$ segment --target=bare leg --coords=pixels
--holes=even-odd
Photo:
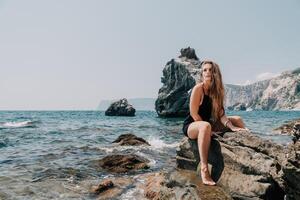
[[[202,182],[207,185],[214,185],[216,184],[212,179],[209,173],[208,168],[208,155],[211,139],[211,126],[208,122],[202,121],[197,121],[199,122],[194,122],[189,126],[188,131],[188,137],[192,139],[197,139],[199,151],[201,163],[201,174]]]

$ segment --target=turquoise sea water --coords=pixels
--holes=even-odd
[[[179,118],[166,119],[157,117],[156,113],[152,111],[138,111],[135,117],[107,117],[100,111],[0,111],[0,199],[94,199],[89,194],[89,189],[103,178],[114,176],[96,168],[93,163],[108,154],[133,152],[149,159],[151,168],[146,171],[156,171],[161,169],[174,167],[175,161],[176,148],[183,135],[181,131],[183,119]],[[300,118],[300,111],[263,111],[239,112],[229,111],[226,115],[241,115],[248,128],[254,133],[262,137],[284,145],[290,142],[290,137],[277,135],[272,132],[273,129],[292,119]],[[151,147],[118,147],[111,144],[118,136],[127,133],[132,133],[149,141]],[[131,198],[124,194],[123,199]],[[123,176],[131,176],[131,174],[123,174]]]

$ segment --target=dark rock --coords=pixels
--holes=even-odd
[[[192,59],[199,60],[197,56],[196,55],[195,50],[193,48],[187,47],[189,48],[182,48],[180,51],[181,55],[179,56],[180,58],[185,57],[189,59]]]
[[[118,173],[122,173],[134,170],[143,169],[147,169],[150,167],[146,164],[150,161],[147,159],[146,159],[134,154],[124,155],[119,155],[121,154],[117,155],[111,155],[107,156],[102,159],[98,161],[98,165],[102,168],[111,172]]]
[[[103,180],[99,185],[95,186],[92,187],[90,191],[91,195],[97,197],[98,200],[117,199],[119,198],[122,193],[126,192],[126,190],[130,187],[132,187],[134,182],[133,182],[132,178],[126,177],[114,177],[114,178]]]
[[[237,103],[231,106],[228,106],[227,109],[229,110],[242,111],[246,111],[247,108],[245,104],[243,103]]]
[[[151,146],[150,145],[147,141],[142,138],[136,136],[132,134],[124,134],[120,135],[115,141],[112,142],[115,143],[119,143],[119,145],[123,146],[127,145],[128,146],[136,146],[143,145],[147,145]]]
[[[103,192],[104,191],[105,191],[113,187],[114,187],[114,185],[112,181],[110,180],[105,180],[101,182],[97,187],[93,188],[92,192],[93,190],[93,194],[94,193],[98,194]]]
[[[294,143],[296,143],[300,138],[300,123],[295,123],[293,127],[293,129],[292,134]]]
[[[280,145],[275,144],[269,141],[266,141],[248,132],[226,132],[223,137],[219,136],[215,136],[212,140],[208,161],[212,166],[212,178],[227,191],[231,194],[234,199],[283,199],[286,194],[286,199],[295,199],[300,198],[300,185],[298,184],[300,180],[299,159],[300,155],[298,142],[287,149]],[[177,150],[177,167],[185,169],[190,169],[194,170],[198,168],[199,158],[197,144],[196,140],[191,140],[185,137]]]
[[[159,90],[157,99],[155,103],[155,109],[158,115],[162,117],[182,117],[187,115],[189,110],[189,93],[199,78],[201,63],[198,59],[196,59],[187,52],[195,52],[190,47],[189,50],[182,50],[182,56],[178,58],[172,60],[167,63],[163,70],[163,77],[160,79],[163,85]]]
[[[127,99],[124,98],[111,104],[109,108],[105,111],[105,115],[110,116],[135,116],[135,110],[132,105],[129,104],[127,100]]]

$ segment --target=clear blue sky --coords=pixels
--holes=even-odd
[[[0,110],[27,110],[95,109],[100,101],[106,99],[144,97],[156,97],[161,84],[160,80],[163,68],[167,61],[179,55],[179,50],[184,47],[190,46],[196,49],[197,54],[200,59],[207,58],[213,59],[220,64],[225,83],[241,84],[256,81],[261,77],[265,77],[295,68],[300,66],[300,1],[296,0],[256,0],[242,1],[238,0],[214,1],[136,0],[97,0],[80,1],[76,0],[50,0],[46,1],[34,0],[28,0],[8,1],[0,0],[0,89],[1,93],[0,104]]]

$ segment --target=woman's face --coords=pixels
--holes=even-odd
[[[203,67],[202,77],[203,75],[203,80],[206,81],[211,81],[212,77],[212,65],[208,63],[206,64],[205,64],[201,67]]]

